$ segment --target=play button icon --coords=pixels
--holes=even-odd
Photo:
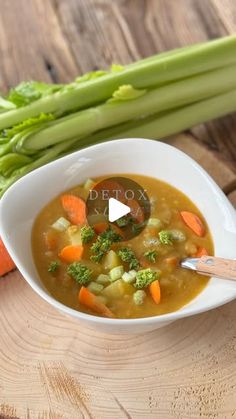
[[[114,222],[118,220],[124,216],[130,213],[131,210],[130,207],[124,204],[116,199],[112,198],[110,198],[108,202],[108,218],[110,222]]]
[[[89,192],[86,202],[86,214],[89,225],[97,231],[103,231],[107,229],[113,229],[121,238],[124,241],[130,240],[142,232],[146,225],[150,215],[150,204],[146,189],[145,189],[131,178],[119,176],[101,179]]]

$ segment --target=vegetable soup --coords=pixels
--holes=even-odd
[[[52,296],[60,302],[76,310],[96,315],[115,318],[134,318],[154,316],[175,311],[195,298],[206,286],[209,278],[179,267],[179,260],[188,257],[200,257],[204,255],[213,255],[213,244],[207,224],[197,207],[181,192],[170,185],[157,179],[139,175],[128,175],[127,177],[141,186],[149,199],[150,207],[147,220],[137,200],[127,201],[124,196],[121,202],[131,206],[131,212],[110,224],[107,214],[97,215],[92,223],[87,212],[86,203],[88,196],[105,177],[88,180],[82,185],[73,188],[52,200],[39,214],[33,227],[32,238],[33,255],[37,270],[43,283]],[[126,239],[127,230],[136,232],[132,238]],[[116,183],[116,188],[121,189],[120,185]],[[138,209],[139,215],[132,210]]]

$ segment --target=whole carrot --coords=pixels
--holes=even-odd
[[[2,276],[13,270],[16,266],[15,264],[8,253],[6,248],[1,238],[0,239],[0,276]]]

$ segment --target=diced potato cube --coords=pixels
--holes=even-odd
[[[126,283],[120,279],[116,281],[115,281],[111,284],[107,286],[107,287],[103,289],[102,294],[103,295],[108,298],[113,298],[111,299],[120,298],[122,297],[126,294],[132,294],[134,289],[132,285]]]
[[[105,305],[107,305],[108,301],[108,300],[105,296],[101,295],[98,295],[97,298],[99,301]]]
[[[122,265],[118,266],[117,266],[112,269],[111,270],[109,273],[110,281],[112,282],[117,280],[121,278],[124,272],[124,269]]]
[[[96,184],[92,179],[88,178],[85,182],[84,185],[84,189],[88,190],[88,191],[92,189],[93,189]]]
[[[105,255],[103,262],[104,269],[110,270],[120,265],[120,259],[118,255],[117,255],[115,251],[111,250]]]
[[[52,224],[52,227],[53,229],[58,231],[61,232],[65,231],[70,225],[70,222],[66,219],[64,217],[60,217],[57,221]]]
[[[93,293],[95,294],[99,294],[103,289],[105,287],[101,284],[99,284],[95,282],[91,282],[88,286],[87,288]]]
[[[73,225],[74,226],[70,226],[67,230],[67,232],[69,239],[70,243],[73,245],[82,245],[81,235],[80,230],[78,227]]]
[[[105,285],[109,283],[110,283],[110,279],[109,275],[101,274],[97,277],[96,282],[99,284]]]

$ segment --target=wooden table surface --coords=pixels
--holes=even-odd
[[[177,322],[159,331],[137,336],[106,336],[86,330],[75,321],[65,317],[43,302],[29,287],[19,273],[15,272],[0,280],[0,418],[33,418],[73,419],[82,418],[105,419],[161,419],[236,418],[236,306],[235,302],[207,313]],[[67,82],[83,72],[106,67],[113,63],[124,64],[160,51],[225,35],[236,31],[236,0],[0,0],[0,90],[5,91],[22,80],[33,79],[57,82]],[[196,127],[186,134],[170,139],[171,143],[182,149],[201,163],[215,179],[236,206],[236,115]]]

